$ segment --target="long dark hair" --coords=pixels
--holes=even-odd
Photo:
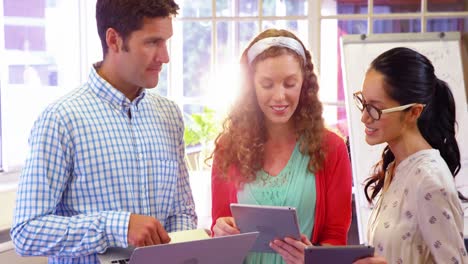
[[[455,136],[456,125],[455,106],[455,102],[452,94],[446,82],[439,79],[435,76],[434,68],[430,60],[423,55],[411,49],[402,47],[398,47],[389,50],[383,53],[373,60],[369,68],[383,74],[385,83],[384,88],[387,94],[402,105],[417,102],[425,105],[424,109],[421,114],[417,122],[418,127],[423,137],[434,149],[438,149],[442,157],[445,160],[454,178],[460,169],[460,154],[458,145]],[[374,167],[374,174],[366,180],[365,189],[366,198],[370,202],[376,197],[381,190],[384,184],[385,172],[390,164],[395,158],[388,145],[383,149],[382,158]],[[460,199],[464,197],[459,193]],[[370,195],[368,191],[373,191]]]

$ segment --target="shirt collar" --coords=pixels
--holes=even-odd
[[[138,96],[131,102],[125,95],[99,75],[97,71],[103,62],[96,62],[91,69],[88,80],[91,88],[96,94],[101,99],[108,102],[113,106],[118,109],[122,109],[127,111],[131,104],[133,104],[138,107],[138,105],[145,96],[146,94],[146,89],[142,88]]]

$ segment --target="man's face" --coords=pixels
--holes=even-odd
[[[118,72],[119,79],[119,84],[126,90],[139,90],[141,87],[146,88],[154,88],[158,84],[159,74],[162,69],[163,64],[169,62],[169,57],[167,47],[167,41],[173,34],[171,17],[165,17],[163,18],[144,18],[142,28],[131,33],[128,37],[122,48],[118,51],[117,58],[115,67]]]

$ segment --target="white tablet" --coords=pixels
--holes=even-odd
[[[305,264],[322,264],[337,263],[350,264],[359,259],[372,256],[374,255],[374,247],[365,245],[351,245],[347,246],[310,246],[305,248]]]
[[[289,237],[300,240],[300,231],[295,208],[291,207],[277,206],[266,206],[242,204],[233,203],[230,205],[232,215],[241,233],[253,232],[257,231],[260,233],[251,251],[256,252],[274,252],[269,245],[270,242],[275,239],[284,239],[285,237]]]

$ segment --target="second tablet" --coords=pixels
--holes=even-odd
[[[251,251],[258,252],[274,252],[269,245],[270,242],[275,239],[283,239],[286,237],[290,237],[300,241],[300,230],[295,208],[282,206],[266,206],[232,203],[230,206],[232,215],[241,233],[253,232],[258,231],[260,233]]]

